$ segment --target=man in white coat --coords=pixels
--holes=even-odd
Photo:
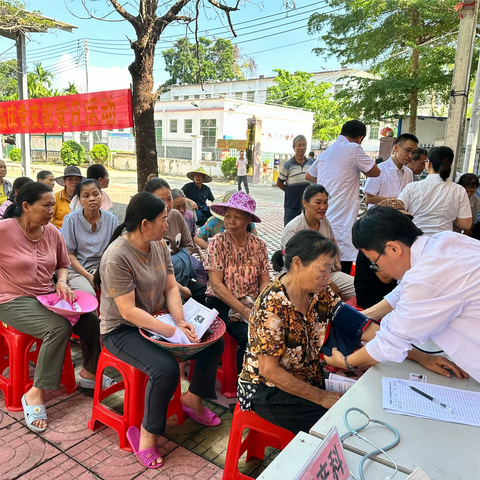
[[[380,171],[374,160],[367,155],[361,146],[362,141],[366,135],[366,126],[358,120],[353,120],[345,123],[342,127],[341,133],[335,143],[319,156],[315,162],[309,169],[305,176],[305,180],[323,185],[330,196],[327,217],[333,230],[340,252],[340,257],[343,272],[350,274],[351,267],[357,256],[357,250],[353,247],[351,233],[353,224],[357,219],[360,206],[359,190],[360,186],[360,171],[368,177],[376,177],[380,175]]]
[[[480,318],[478,314],[480,303],[480,242],[470,237],[453,232],[442,232],[428,237],[405,215],[389,207],[378,207],[369,211],[365,217],[356,222],[353,229],[353,242],[371,261],[373,270],[381,271],[402,282],[387,299],[393,310],[383,318],[380,326],[369,326],[372,335],[361,338],[369,341],[365,347],[346,357],[336,350],[326,360],[331,366],[354,368],[388,361],[401,362],[410,354],[413,344],[420,344],[431,338],[461,369],[452,369],[445,358],[437,357],[438,367],[444,366],[454,371],[458,377],[471,375],[475,380],[480,381]],[[445,375],[445,370],[437,368],[438,372]]]

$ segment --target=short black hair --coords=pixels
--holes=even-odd
[[[315,153],[312,151],[308,153],[309,157],[315,157]]]
[[[418,138],[414,135],[409,133],[403,133],[396,139],[395,144],[395,145],[399,144],[401,145],[407,141],[412,141],[418,144],[419,142]]]
[[[341,135],[346,136],[352,138],[365,137],[367,132],[366,125],[362,122],[358,120],[350,120],[345,123],[342,127],[341,131]]]
[[[465,188],[469,187],[473,187],[478,188],[480,184],[479,179],[476,174],[470,173],[466,173],[461,176],[458,182],[458,184],[464,187]]]
[[[154,193],[156,190],[164,188],[171,190],[171,188],[167,181],[162,178],[156,177],[154,177],[149,180],[146,183],[144,187],[144,192]]]
[[[372,250],[380,253],[388,241],[398,241],[410,248],[417,238],[424,234],[413,222],[407,215],[391,207],[381,206],[369,210],[364,217],[356,221],[352,229],[352,235],[353,245],[358,249]]]
[[[419,161],[421,156],[421,155],[428,156],[428,150],[424,148],[419,147],[418,149],[417,147],[417,152],[414,157],[413,160],[414,161]]]
[[[104,178],[107,174],[108,173],[104,165],[98,164],[93,164],[88,167],[86,174],[87,178],[97,180],[97,182],[100,178]]]
[[[41,180],[45,180],[49,175],[53,175],[53,173],[49,171],[45,170],[44,170],[37,172],[37,181]]]

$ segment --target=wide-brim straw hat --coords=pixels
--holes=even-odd
[[[68,177],[77,176],[81,178],[81,180],[84,180],[85,178],[81,173],[80,169],[76,166],[68,166],[64,169],[64,173],[63,176],[57,177],[56,176],[55,180],[59,185],[64,186],[65,186],[65,178]]]
[[[213,202],[212,205],[224,204],[225,203],[229,200],[232,195],[238,192],[238,190],[234,189],[236,190],[231,190],[226,192],[221,196],[217,197]],[[212,215],[221,220],[222,221],[224,221],[224,217],[221,215],[211,210]]]
[[[203,183],[207,183],[212,182],[213,178],[201,167],[198,168],[192,171],[188,172],[186,176],[192,181],[194,181],[194,174],[197,173],[203,174],[205,176],[204,181]]]
[[[254,199],[250,196],[242,191],[234,193],[227,202],[217,204],[213,204],[210,206],[210,210],[224,217],[227,208],[231,208],[243,211],[251,215],[252,217],[252,222],[261,223],[261,219],[255,214],[256,207],[256,203]]]

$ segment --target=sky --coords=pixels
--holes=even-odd
[[[127,68],[134,58],[127,39],[135,39],[133,27],[126,21],[107,22],[93,19],[79,19],[88,16],[80,0],[31,0],[26,3],[27,10],[39,10],[43,15],[78,26],[73,34],[59,30],[46,34],[32,34],[27,45],[27,63],[29,69],[33,69],[33,64],[41,62],[42,66],[55,74],[53,88],[66,88],[73,81],[82,93],[86,91],[86,85],[83,47],[85,38],[89,49],[89,92],[128,88],[132,80]],[[312,53],[312,49],[323,45],[320,39],[307,33],[307,20],[314,11],[329,11],[324,0],[295,0],[296,9],[286,9],[282,0],[245,1],[240,4],[241,11],[231,13],[232,22],[237,31],[237,38],[233,38],[223,15],[219,16],[212,8],[203,9],[199,26],[199,34],[210,38],[214,36],[230,39],[239,45],[242,54],[252,56],[258,65],[256,75],[272,75],[274,67],[294,71],[298,70],[311,72],[339,68],[341,64],[334,58],[325,59]],[[165,28],[157,48],[154,67],[154,77],[156,86],[169,78],[165,71],[161,50],[170,48],[175,39],[186,34],[185,26],[171,24]],[[112,12],[105,0],[84,0],[85,4],[99,17]],[[0,37],[0,61],[15,57],[16,53],[13,41]],[[119,21],[120,16],[115,12],[106,18]],[[131,5],[136,6],[135,0],[131,0]],[[129,11],[136,13],[130,5]],[[234,0],[227,0],[231,6]],[[183,14],[189,14],[184,8]]]

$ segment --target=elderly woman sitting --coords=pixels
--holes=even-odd
[[[223,216],[220,215],[212,210],[212,216],[208,218],[207,222],[199,229],[197,234],[194,239],[195,243],[202,248],[206,250],[208,247],[209,240],[219,233],[223,232],[225,228]],[[226,203],[238,190],[231,190],[216,199],[213,203],[213,205]],[[250,223],[250,232],[257,237],[257,232],[254,223]]]
[[[69,286],[73,289],[80,290],[95,295],[93,286],[94,274],[99,266],[101,258],[118,223],[117,218],[111,213],[102,209],[102,198],[100,185],[93,179],[87,179],[77,184],[75,195],[78,199],[81,208],[65,216],[63,223],[62,232],[71,264],[69,268],[68,279]]]
[[[212,205],[212,211],[224,216],[225,231],[215,236],[209,243],[205,263],[205,268],[209,273],[209,282],[207,290],[208,302],[209,307],[217,309],[221,318],[226,324],[227,332],[238,342],[237,363],[237,368],[240,372],[248,336],[248,321],[253,305],[253,301],[270,281],[267,248],[265,242],[251,234],[248,229],[251,222],[261,222],[260,218],[255,215],[256,204],[253,198],[243,192],[236,192],[227,203]]]
[[[15,203],[8,208],[5,214],[6,219],[0,222],[0,237],[3,243],[12,247],[2,249],[2,259],[0,263],[0,317],[1,321],[24,333],[43,340],[39,353],[35,373],[33,386],[22,398],[26,424],[33,432],[44,432],[47,426],[47,417],[44,402],[44,390],[59,390],[66,347],[72,331],[80,337],[83,361],[84,365],[79,374],[82,379],[88,382],[87,387],[93,388],[98,359],[101,348],[100,343],[99,320],[95,313],[83,314],[74,326],[64,317],[49,310],[40,303],[36,297],[56,292],[59,297],[72,301],[75,295],[67,284],[67,268],[70,264],[64,241],[59,231],[50,222],[54,212],[55,198],[50,186],[40,183],[28,183],[18,190]],[[56,286],[53,281],[54,272],[57,279]]]
[[[20,188],[26,184],[34,181],[28,177],[17,177],[13,183],[12,190],[8,199],[8,200],[3,203],[0,207],[0,220],[3,219],[6,209],[15,202],[15,198]]]
[[[289,222],[285,227],[282,235],[281,244],[281,248],[284,249],[289,239],[296,233],[302,230],[312,230],[320,232],[325,237],[330,239],[336,244],[332,228],[326,216],[328,208],[329,194],[322,185],[316,184],[310,184],[303,193],[302,200],[302,213]],[[341,267],[340,256],[337,254],[329,285],[335,293],[341,296],[342,300],[347,301],[355,296],[354,281],[353,277],[341,271]]]

